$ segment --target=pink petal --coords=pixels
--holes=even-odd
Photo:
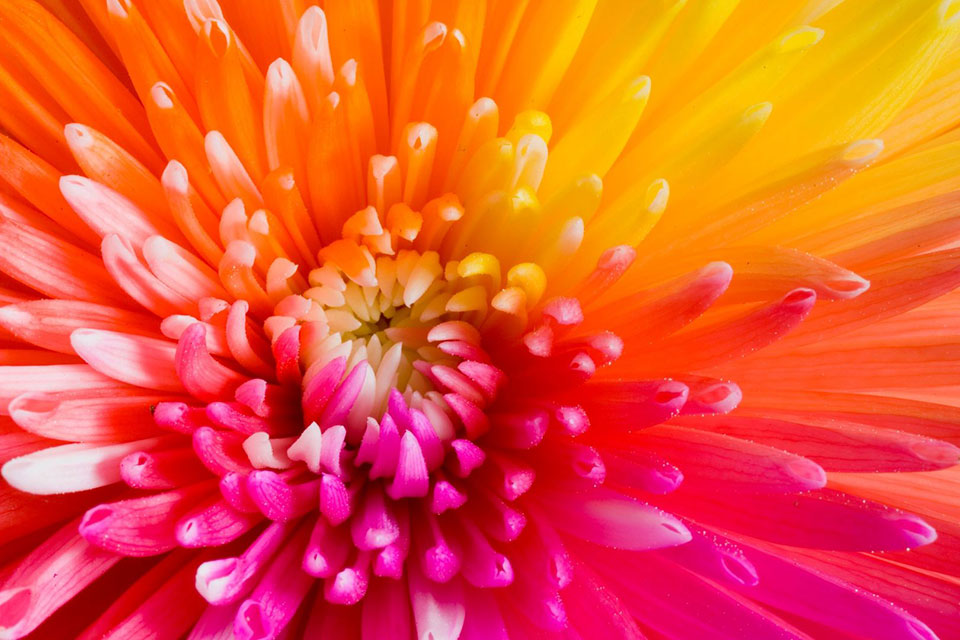
[[[144,489],[170,489],[194,483],[208,477],[209,473],[197,460],[193,450],[189,448],[182,448],[149,453],[141,450],[128,455],[120,462],[120,475],[124,482],[133,488]]]
[[[373,567],[374,575],[396,579],[400,579],[404,576],[406,560],[409,553],[411,543],[410,520],[409,511],[405,504],[399,503],[396,510],[399,534],[396,540],[376,552]]]
[[[426,496],[429,489],[429,474],[419,442],[411,431],[406,431],[401,438],[397,470],[392,482],[387,489],[388,495],[394,500],[405,498]]]
[[[287,450],[287,455],[291,460],[304,462],[309,470],[315,474],[320,474],[320,463],[321,451],[323,444],[323,436],[317,423],[311,423],[301,434],[297,439]]]
[[[730,593],[718,585],[707,583],[681,568],[664,560],[639,554],[619,553],[606,550],[583,550],[583,558],[596,573],[617,593],[628,612],[644,625],[668,637],[705,637],[732,640],[749,637],[776,640],[812,640],[807,636],[794,630],[771,613]],[[642,580],[631,579],[638,572],[646,577]]]
[[[293,403],[297,401],[300,392],[295,392],[290,388],[268,383],[262,379],[251,379],[239,386],[235,393],[235,399],[252,410],[256,415],[267,418],[290,415],[296,411]]]
[[[847,419],[824,417],[811,414],[803,416],[788,416],[784,419],[740,415],[718,418],[708,421],[698,420],[696,427],[752,440],[808,457],[829,471],[844,472],[898,472],[934,470],[951,466],[960,460],[960,449],[947,442],[885,428],[879,428]]]
[[[466,581],[477,588],[491,588],[504,587],[513,583],[514,577],[514,571],[509,559],[492,547],[486,537],[469,518],[463,518],[459,521],[461,534],[458,541],[462,544],[464,548],[461,572]]]
[[[198,548],[218,546],[231,542],[251,529],[262,521],[262,516],[258,513],[247,513],[235,510],[222,499],[218,499],[211,504],[199,506],[179,519],[175,527],[175,536],[180,545],[187,548]]]
[[[94,303],[71,300],[36,300],[0,308],[0,325],[22,340],[41,347],[64,353],[74,353],[70,340],[70,334],[76,329],[82,328],[110,330],[156,336],[159,326],[156,319],[142,314]]]
[[[156,634],[161,637],[179,637],[188,631],[204,609],[205,602],[192,588],[193,575],[203,558],[194,556],[191,560],[177,569],[175,573],[156,588],[145,594],[147,597],[119,624],[102,637],[112,640],[131,640]],[[168,561],[177,556],[168,556]],[[136,590],[136,583],[131,590]]]
[[[302,399],[305,423],[316,422],[320,418],[338,386],[343,376],[346,366],[346,357],[340,357],[332,360],[326,364],[318,371],[312,373],[308,371],[304,385]]]
[[[745,533],[753,537],[797,546],[855,551],[895,551],[929,544],[936,539],[936,531],[919,517],[838,491],[825,489],[796,495],[737,494],[737,499],[717,494],[697,494],[695,498],[682,496],[683,489],[663,498],[660,502],[672,510],[703,523]]]
[[[253,374],[271,377],[275,369],[269,361],[271,357],[269,346],[264,339],[254,333],[250,322],[247,318],[249,304],[243,300],[236,300],[231,307],[226,322],[226,339],[231,353],[236,361]]]
[[[0,220],[0,241],[6,249],[0,257],[0,271],[51,298],[80,301],[125,307],[130,302],[116,284],[98,257],[65,241],[3,216]]]
[[[134,249],[127,241],[116,235],[107,235],[100,246],[104,265],[112,278],[129,297],[158,316],[163,317],[178,314],[189,314],[193,306],[193,302],[161,281],[144,266],[136,254]]]
[[[756,549],[747,549],[760,577],[759,585],[739,590],[747,596],[762,603],[851,635],[886,640],[909,638],[919,640],[935,640],[936,636],[925,624],[903,610],[857,586],[831,578],[815,570],[806,568],[796,562]]]
[[[153,235],[145,240],[142,247],[144,257],[150,269],[158,279],[171,286],[175,286],[181,294],[192,300],[199,300],[206,297],[225,298],[227,293],[220,284],[218,274],[199,258],[179,245],[160,235]]]
[[[591,326],[603,319],[603,329],[614,329],[628,340],[633,336],[645,342],[650,342],[671,334],[685,326],[709,309],[729,285],[733,275],[733,269],[725,262],[713,262],[697,271],[654,288],[633,293],[627,297],[604,304],[589,314],[586,323]],[[613,299],[619,287],[613,290],[604,300]]]
[[[755,586],[759,581],[757,570],[739,546],[708,531],[690,527],[694,538],[687,544],[655,552],[660,556],[670,559],[688,570],[710,579],[739,586]]]
[[[22,491],[39,495],[48,495],[84,491],[108,485],[121,480],[120,462],[127,455],[136,451],[159,447],[169,441],[166,437],[143,440],[119,444],[70,444],[47,448],[6,462],[2,468],[3,478],[12,486]]]
[[[212,606],[206,608],[192,628],[190,633],[186,640],[233,640],[233,624],[238,606]]]
[[[468,477],[473,471],[481,466],[485,460],[486,455],[482,449],[469,440],[465,439],[459,439],[453,441],[450,446],[453,454],[447,463],[447,468],[456,476],[462,478]]]
[[[687,471],[684,476],[684,489],[699,492],[734,492],[741,491],[750,492],[795,493],[822,488],[826,483],[826,474],[820,466],[808,459],[744,440],[683,427],[663,425],[649,429],[631,445],[642,451],[663,456]]]
[[[537,446],[542,440],[545,435],[550,422],[548,414],[542,410],[535,409],[524,411],[517,411],[506,413],[495,413],[490,415],[491,423],[491,430],[488,436],[489,440],[497,446],[520,449],[529,449]]]
[[[166,552],[177,546],[175,531],[176,521],[211,491],[211,486],[205,483],[173,491],[101,505],[87,511],[79,525],[80,534],[93,545],[124,555],[133,556],[150,556]]]
[[[209,353],[206,346],[205,329],[201,322],[188,327],[181,337],[176,349],[176,372],[183,386],[191,395],[208,402],[231,396],[239,386],[245,382],[246,378],[216,361]]]
[[[681,382],[669,380],[663,381],[637,381],[636,380],[592,382],[584,386],[582,390],[576,397],[592,424],[601,425],[605,428],[615,430],[619,432],[640,430],[666,421],[679,414],[689,397],[689,388]]]
[[[78,521],[72,521],[34,549],[28,556],[19,563],[4,583],[0,595],[0,638],[19,638],[25,636],[64,604],[103,574],[119,560],[119,556],[90,545],[77,532]]]
[[[45,393],[100,390],[125,388],[123,384],[98,372],[87,364],[64,364],[58,365],[24,366],[0,366],[0,414],[7,414],[10,401],[17,397],[26,393]]]
[[[278,381],[282,384],[300,384],[302,375],[299,364],[300,348],[300,325],[295,325],[283,331],[273,344],[273,355],[276,362],[276,372]]]
[[[204,408],[192,407],[182,402],[165,401],[157,403],[153,410],[153,419],[159,427],[187,435],[191,435],[202,428],[211,428]]]
[[[521,460],[502,453],[491,452],[486,456],[487,463],[480,468],[476,477],[489,487],[502,498],[509,501],[515,500],[530,490],[537,475],[533,467]]]
[[[218,431],[209,427],[200,427],[193,432],[192,442],[193,448],[200,462],[214,474],[222,476],[229,472],[241,472],[245,473],[252,470],[242,446],[244,439],[242,435],[229,432]]]
[[[594,489],[582,494],[571,494],[551,493],[544,496],[544,508],[550,516],[552,522],[560,529],[579,538],[613,548],[631,550],[648,550],[676,546],[690,541],[692,535],[679,520],[661,510],[611,490],[603,489]]]
[[[628,453],[611,449],[601,449],[607,472],[608,483],[629,487],[650,493],[662,495],[676,490],[683,481],[684,477],[680,469],[659,457],[643,451],[632,451]]]
[[[320,493],[320,512],[332,524],[337,525],[346,521],[354,511],[355,495],[356,491],[347,487],[341,479],[331,474],[323,474],[321,478]]]
[[[132,388],[125,390],[115,389],[49,393],[30,393],[18,396],[8,405],[10,415],[20,428],[31,433],[58,440],[78,442],[114,442],[129,438],[143,438],[161,433],[151,414],[151,406],[155,407],[167,396],[146,394]]]
[[[135,386],[166,391],[182,391],[183,387],[177,373],[174,361],[177,348],[174,342],[117,332],[89,329],[78,329],[71,334],[71,343],[75,351],[92,367],[103,374]]]
[[[587,305],[607,291],[629,268],[633,263],[637,255],[636,249],[628,245],[618,245],[605,250],[598,259],[596,267],[579,287],[577,296],[583,305]]]
[[[688,386],[689,392],[687,400],[681,410],[681,415],[715,415],[728,413],[737,407],[744,396],[736,383],[708,378],[700,378],[688,377],[681,381]]]
[[[216,426],[249,435],[254,433],[261,432],[271,435],[290,434],[290,425],[284,421],[275,419],[271,420],[256,415],[238,402],[212,402],[206,406],[206,417]]]
[[[455,542],[452,538],[448,540],[448,536],[435,516],[429,514],[423,519],[415,519],[416,531],[412,541],[415,547],[415,555],[419,557],[419,565],[426,578],[438,583],[445,583],[451,580],[460,570],[462,559],[458,544],[454,549]]]
[[[393,419],[388,413],[382,417],[376,448],[376,455],[369,472],[369,478],[374,479],[381,477],[391,477],[395,474],[400,452],[400,436],[396,425]]]

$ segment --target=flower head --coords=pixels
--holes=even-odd
[[[419,2],[238,0],[9,0],[0,7],[0,287],[1,540],[0,637],[484,639],[531,638],[946,638],[960,636],[958,547],[956,289],[960,282],[956,124],[957,2],[624,2],[613,0]]]

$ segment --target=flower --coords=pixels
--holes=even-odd
[[[960,407],[957,402],[958,198],[958,2],[593,0],[416,2],[260,0],[7,0],[0,8],[0,289],[1,539],[0,638],[44,637],[465,639],[548,638],[868,638],[887,640],[960,637]]]

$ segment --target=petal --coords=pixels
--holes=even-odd
[[[409,596],[412,606],[418,640],[455,640],[459,637],[464,625],[466,610],[462,583],[456,578],[446,583],[441,584],[427,580],[413,562],[408,573]]]
[[[561,530],[579,538],[617,549],[638,550],[656,549],[684,544],[691,539],[691,534],[679,520],[662,510],[608,489],[595,489],[581,494],[550,493],[543,497],[543,506],[555,526]]]
[[[110,377],[138,387],[168,391],[183,391],[183,386],[178,377],[174,361],[177,348],[173,342],[118,332],[90,329],[77,329],[71,335],[71,343],[74,349],[91,367]]]
[[[69,600],[104,573],[121,558],[117,555],[90,545],[77,532],[78,521],[72,521],[34,549],[13,571],[0,590],[0,638],[19,638],[26,635]]]
[[[120,461],[131,452],[159,447],[168,441],[164,437],[117,444],[68,444],[45,449],[10,460],[2,466],[2,477],[12,486],[22,491],[38,495],[47,495],[85,491],[120,481]]]

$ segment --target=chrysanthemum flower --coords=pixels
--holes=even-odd
[[[434,640],[707,638],[960,639],[960,336],[960,90],[959,3],[949,0],[323,0],[15,0],[0,2],[0,393],[0,638],[292,638]]]

